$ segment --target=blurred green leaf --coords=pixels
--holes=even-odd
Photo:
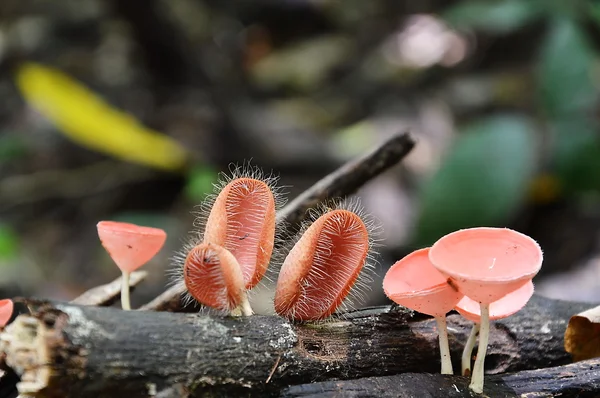
[[[501,225],[522,202],[527,194],[527,189],[535,168],[535,149],[536,143],[530,122],[523,117],[507,115],[488,118],[466,128],[459,137],[438,171],[425,185],[421,197],[421,212],[417,225],[414,243],[420,247],[429,245],[443,235],[457,229],[476,226],[488,226]]]
[[[540,100],[546,113],[553,116],[558,116],[593,108],[598,93],[592,78],[592,70],[596,57],[584,33],[575,22],[568,19],[557,19],[552,22],[549,34],[544,42],[540,56],[539,74],[539,92]]]
[[[18,253],[19,241],[18,237],[14,231],[8,226],[4,224],[0,224],[0,260],[10,260],[15,258]]]
[[[591,2],[588,4],[589,10],[589,14],[592,20],[599,26],[600,26],[600,3],[598,2]]]
[[[555,121],[552,125],[553,160],[554,168],[563,191],[566,195],[577,193],[593,191],[600,192],[600,137],[597,126],[590,121],[583,118]]]
[[[0,135],[0,162],[7,161],[24,156],[27,152],[27,148],[25,143],[22,138],[13,134],[6,132],[2,132]]]
[[[463,1],[450,8],[443,16],[448,23],[459,28],[464,28],[477,29],[488,32],[497,33],[509,33],[524,26],[538,16],[543,10],[543,6],[536,1],[528,0],[506,0],[504,1]]]
[[[192,170],[188,176],[188,180],[185,189],[186,196],[193,202],[200,202],[205,199],[206,195],[213,192],[213,183],[216,183],[217,179],[217,172],[211,168],[204,166],[200,167],[197,167]]]

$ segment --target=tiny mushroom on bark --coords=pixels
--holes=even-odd
[[[489,319],[492,320],[502,319],[512,315],[525,306],[533,294],[534,290],[533,282],[529,281],[525,285],[494,302],[490,303],[489,312]],[[465,295],[458,303],[455,308],[463,317],[475,323],[474,324],[471,333],[465,345],[462,357],[462,375],[469,376],[471,372],[471,357],[476,338],[479,331],[479,325],[481,321],[480,308],[480,304]]]
[[[383,285],[385,294],[394,302],[419,312],[433,316],[437,322],[441,360],[441,374],[453,374],[452,364],[449,349],[446,322],[446,313],[453,309],[463,296],[455,287],[448,283],[446,278],[432,265],[429,259],[429,248],[425,248],[413,252],[397,262],[389,269],[384,278]]]
[[[9,299],[4,299],[0,300],[0,328],[4,327],[7,324],[11,317],[13,313],[14,307],[13,301]]]
[[[481,316],[480,331],[480,342],[471,380],[470,389],[477,393],[483,393],[484,375],[484,363],[489,337],[489,328],[490,304],[518,289],[531,280],[540,270],[543,258],[540,246],[528,236],[507,228],[495,228],[481,227],[461,230],[446,235],[438,240],[430,249],[429,258],[438,270],[452,281],[464,295],[479,303]]]
[[[156,255],[163,246],[166,240],[166,234],[164,230],[156,228],[135,225],[129,223],[110,221],[102,221],[97,224],[98,234],[102,244],[113,260],[122,272],[123,276],[122,281],[121,300],[123,310],[131,310],[129,294],[129,279],[130,273],[141,267]]]

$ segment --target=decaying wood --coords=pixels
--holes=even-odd
[[[256,316],[239,318],[143,311],[124,311],[114,308],[81,306],[27,301],[32,314],[19,316],[0,336],[7,365],[21,375],[20,392],[39,397],[141,397],[153,392],[169,391],[174,386],[189,392],[190,396],[257,396],[278,395],[282,388],[308,382],[390,375],[411,372],[438,372],[440,367],[434,320],[407,318],[405,313],[388,312],[389,307],[366,309],[347,314],[345,318],[318,324],[291,324],[280,317]],[[564,350],[564,330],[571,315],[585,309],[589,305],[552,300],[535,296],[522,311],[493,325],[486,364],[489,374],[562,365],[570,362],[570,356]],[[458,369],[462,347],[472,325],[457,314],[448,318],[452,356]]]
[[[113,304],[120,297],[122,281],[121,276],[113,281],[107,284],[95,287],[85,292],[71,301],[72,304],[98,306],[108,306]],[[132,291],[135,287],[147,277],[147,271],[135,271],[130,274],[129,286]]]
[[[320,398],[337,397],[410,398],[419,397],[442,398],[458,398],[480,396],[471,392],[468,387],[470,380],[465,377],[450,377],[439,374],[417,373],[407,373],[398,375],[339,381],[331,381],[292,386],[280,395],[286,398]],[[598,397],[600,393],[600,358],[576,363],[543,369],[523,371],[515,373],[489,376],[485,378],[484,395],[495,398],[510,397]]]
[[[293,232],[297,225],[305,219],[308,209],[317,207],[321,203],[329,199],[344,197],[354,193],[367,182],[398,163],[411,151],[415,144],[415,139],[409,132],[395,135],[371,151],[360,157],[350,161],[322,179],[289,203],[278,212],[276,223],[287,227],[289,232]],[[179,311],[183,309],[181,304],[181,286],[174,285],[166,290],[150,302],[139,308],[143,310],[166,311]]]

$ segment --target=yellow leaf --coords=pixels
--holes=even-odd
[[[17,71],[17,86],[28,103],[57,126],[68,138],[85,147],[128,161],[166,170],[176,171],[183,168],[188,158],[188,152],[178,142],[163,134],[145,127],[137,120],[128,114],[111,106],[85,87],[60,71],[38,64],[28,62],[21,65]]]

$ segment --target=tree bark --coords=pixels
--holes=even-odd
[[[320,381],[400,374],[408,372],[439,372],[440,365],[434,320],[419,316],[411,317],[409,311],[388,311],[389,307],[363,309],[323,323],[311,324],[293,324],[282,318],[270,316],[255,316],[238,318],[162,312],[134,311],[27,300],[31,314],[18,317],[0,336],[7,364],[21,376],[20,392],[39,397],[110,397],[183,396],[275,396],[288,386]],[[587,308],[588,304],[552,300],[534,296],[521,312],[493,324],[486,363],[489,374],[562,365],[571,361],[564,349],[564,331],[569,318]],[[448,317],[451,350],[455,365],[459,367],[461,351],[472,324],[455,314]]]
[[[285,390],[281,396],[287,398],[369,397],[378,398],[392,397],[397,398],[428,397],[433,398],[457,398],[478,396],[470,391],[468,387],[470,380],[465,377],[446,376],[441,374],[413,373],[406,373],[400,375],[366,378],[351,380],[314,383],[295,386]],[[516,373],[490,376],[485,379],[484,392],[486,396],[497,398],[504,397],[580,397],[598,397],[600,393],[600,359],[598,358],[572,364],[544,369],[523,371]]]

